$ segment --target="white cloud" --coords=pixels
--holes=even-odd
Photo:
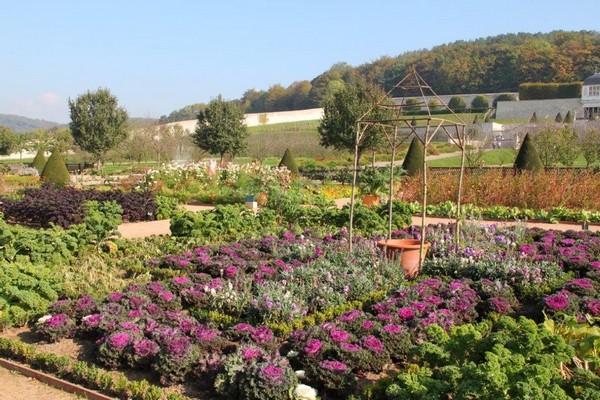
[[[15,114],[37,119],[44,119],[62,123],[68,121],[68,113],[67,100],[57,93],[50,91],[46,91],[39,95],[32,98],[28,98],[14,99],[4,106],[0,108],[4,110],[0,112]]]
[[[54,92],[44,92],[38,99],[44,104],[53,106],[59,104],[62,100],[60,96],[56,93]]]

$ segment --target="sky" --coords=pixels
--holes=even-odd
[[[365,0],[195,0],[0,0],[0,112],[63,123],[69,122],[68,100],[89,91],[107,87],[132,117],[159,117],[190,104],[209,101],[220,94],[226,99],[240,98],[247,89],[265,90],[278,83],[286,87],[295,81],[311,80],[339,61],[356,66],[387,56],[391,56],[461,40],[468,40],[508,33],[529,32],[533,33],[557,30],[599,30],[598,18],[588,13],[597,11],[597,0],[574,0],[569,2],[554,0],[441,1]]]

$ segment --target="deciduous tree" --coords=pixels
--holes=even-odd
[[[227,102],[220,95],[210,102],[207,107],[198,114],[198,119],[195,132],[193,136],[194,142],[200,148],[212,154],[219,154],[222,163],[225,154],[235,157],[246,148],[246,140],[249,134],[246,126],[244,123],[244,112],[240,107],[231,102]]]
[[[14,137],[13,133],[11,129],[0,125],[0,155],[7,155],[11,153],[12,148],[14,144]]]
[[[71,121],[70,126],[75,143],[84,150],[92,154],[99,166],[105,153],[116,146],[127,138],[127,129],[128,115],[125,109],[118,106],[118,100],[105,87],[93,92],[89,91],[79,96],[74,100],[69,99],[69,103]]]
[[[324,116],[318,128],[320,135],[320,145],[327,147],[332,147],[338,150],[345,150],[354,153],[357,128],[357,121],[362,116],[382,98],[384,94],[379,88],[362,81],[358,81],[345,87],[324,100]],[[358,159],[364,151],[376,147],[382,138],[377,129],[371,129],[366,132],[358,146]],[[386,113],[374,109],[369,119],[375,119]]]

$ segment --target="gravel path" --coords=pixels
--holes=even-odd
[[[157,221],[127,223],[121,224],[118,229],[124,239],[148,237],[154,235],[170,235],[170,220],[161,220]],[[582,230],[581,223],[562,223],[556,224],[537,222],[518,222],[529,228],[535,227],[550,230],[559,230],[563,231],[570,230]],[[453,219],[433,217],[426,217],[426,224],[450,223],[455,221]],[[504,226],[510,226],[515,225],[515,221],[504,221],[483,220],[479,221],[484,224],[496,224]],[[211,206],[207,206],[185,205],[185,210],[194,211],[208,210],[214,208]],[[344,198],[335,200],[336,205],[341,208],[346,204],[350,203],[350,198]],[[421,216],[413,216],[413,225],[421,225]],[[589,230],[595,232],[600,231],[600,225],[590,225]]]

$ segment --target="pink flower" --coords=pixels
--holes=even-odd
[[[264,344],[268,342],[273,339],[273,332],[266,326],[262,326],[254,329],[254,330],[251,334],[251,336],[252,340],[258,344]]]
[[[361,326],[363,329],[368,330],[372,329],[374,325],[374,322],[367,320],[362,323]]]
[[[586,308],[590,314],[594,317],[600,317],[600,300],[591,299],[593,300],[589,300],[586,304]]]
[[[159,297],[163,300],[167,302],[174,300],[175,296],[174,297],[173,293],[166,291],[162,291],[164,292],[160,292]]]
[[[131,338],[129,334],[125,332],[121,332],[111,335],[108,339],[108,343],[113,347],[117,349],[122,350],[129,344]]]
[[[589,279],[585,278],[582,278],[578,279],[573,279],[566,283],[564,287],[578,287],[584,289],[593,290],[594,288],[593,284],[592,283]]]
[[[378,339],[372,335],[369,335],[362,340],[362,344],[365,348],[374,352],[378,354],[384,351],[384,348],[382,342]]]
[[[239,323],[234,326],[234,328],[239,332],[251,332],[255,329],[254,328],[252,325],[245,323]]]
[[[323,343],[320,340],[316,339],[312,339],[307,342],[307,343],[304,348],[305,353],[309,354],[310,355],[314,355],[320,352],[321,348],[323,347]]]
[[[504,298],[500,297],[494,297],[489,299],[489,302],[493,311],[494,311],[501,314],[506,314],[511,311],[511,306],[509,302]]]
[[[384,329],[385,332],[397,334],[402,332],[403,330],[402,326],[398,325],[390,324],[389,325],[385,325],[383,329]]]
[[[134,352],[137,356],[144,357],[151,357],[156,355],[159,351],[159,347],[157,343],[151,340],[143,339],[139,340],[135,339],[133,343]]]
[[[415,315],[413,310],[412,309],[407,307],[403,307],[398,310],[398,314],[401,319],[404,320],[408,320],[414,318]]]
[[[173,283],[177,284],[178,285],[184,285],[191,284],[191,280],[187,277],[184,276],[180,277],[176,277],[172,279]]]
[[[283,376],[284,372],[285,371],[281,368],[277,366],[270,364],[260,370],[262,374],[267,380],[277,382],[281,380]]]
[[[113,293],[112,293],[107,296],[107,300],[110,302],[115,302],[117,303],[125,296],[121,293],[115,292]]]
[[[569,307],[570,303],[568,297],[562,293],[559,293],[554,295],[546,297],[545,302],[547,307],[554,311],[561,311],[565,310]]]
[[[255,359],[261,356],[263,352],[259,349],[255,348],[244,348],[242,352],[242,357],[246,360],[250,360]]]
[[[324,369],[336,372],[344,372],[348,370],[348,366],[345,364],[339,361],[335,360],[325,360],[320,363],[320,367]]]
[[[67,324],[68,318],[67,314],[62,313],[64,314],[58,314],[53,316],[47,320],[45,322],[45,326],[48,328],[52,329],[56,329],[63,326]]]
[[[347,342],[350,338],[350,334],[347,332],[343,330],[333,328],[335,329],[331,329],[330,334],[331,339],[335,342],[338,343],[343,342]]]
[[[341,349],[347,351],[354,352],[359,351],[362,349],[360,345],[349,343],[341,343],[340,346]]]
[[[353,321],[358,318],[361,314],[361,310],[352,310],[345,313],[338,318],[340,322],[349,322]]]
[[[232,277],[236,275],[238,271],[238,269],[234,266],[230,266],[225,269],[225,276],[228,277]]]

